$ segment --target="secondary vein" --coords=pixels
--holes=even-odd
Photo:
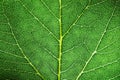
[[[80,73],[78,75],[76,79],[77,80],[81,77],[84,72],[84,71],[89,63],[92,59],[95,54],[96,54],[101,43],[103,38],[104,38],[104,37],[106,33],[110,22],[114,14],[116,7],[117,6],[115,6],[111,15],[108,21],[102,34],[95,48],[95,49],[89,58],[86,62]]]

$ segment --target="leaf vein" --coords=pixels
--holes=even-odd
[[[103,65],[101,65],[95,68],[93,68],[89,70],[82,72],[85,73],[86,73],[97,70],[98,69],[103,68],[107,66],[111,65],[118,62],[120,59],[120,58],[118,59],[113,61],[105,64]]]
[[[44,78],[37,68],[36,68],[25,54],[23,50],[18,42],[18,40],[17,40],[15,35],[13,31],[13,29],[10,23],[8,16],[5,14],[4,14],[7,19],[8,23],[9,26],[12,34],[18,47],[22,54],[24,58],[34,70],[38,76],[39,76],[44,80]]]
[[[111,15],[106,25],[101,37],[100,38],[95,48],[95,49],[91,55],[88,59],[84,66],[76,78],[76,80],[78,80],[82,75],[85,69],[93,57],[97,52],[99,45],[100,47],[101,42],[105,35],[107,31],[108,27],[109,24],[112,18],[116,8],[116,6],[115,6]]]
[[[8,52],[1,50],[0,51],[1,52],[3,53],[0,53],[0,54],[4,53],[15,57],[24,58],[24,57],[18,55]]]
[[[10,45],[16,45],[18,44],[11,43],[4,40],[0,40],[0,42],[3,42]]]
[[[19,1],[23,7],[27,10],[29,14],[33,16],[33,18],[41,24],[43,28],[49,32],[57,41],[59,41],[55,34],[51,31],[47,28],[49,27],[46,27],[44,23],[40,21],[40,19],[33,14],[34,13],[30,11],[24,4],[21,0],[19,0]]]
[[[120,74],[117,75],[107,80],[112,80],[118,77],[120,77]]]
[[[91,1],[92,0],[89,0],[89,2],[80,14],[77,18],[69,27],[67,31],[63,34],[63,38],[68,34],[73,27],[83,15],[84,13],[88,8]]]
[[[58,77],[57,75],[58,80],[61,80],[61,67],[62,59],[61,61],[62,57],[62,45],[63,41],[62,28],[62,0],[59,0],[59,30],[60,28],[59,35],[59,50],[58,63]]]
[[[58,21],[59,19],[48,6],[43,0],[40,0],[42,3],[49,11]]]

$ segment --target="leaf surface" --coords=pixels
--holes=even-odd
[[[0,62],[1,60],[0,67],[0,80],[120,80],[120,4],[120,0],[0,0]]]

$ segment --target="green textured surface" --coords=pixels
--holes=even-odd
[[[0,80],[120,80],[120,0],[0,0]]]

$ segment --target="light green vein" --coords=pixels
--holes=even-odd
[[[0,31],[0,33],[7,34],[11,35],[11,33],[2,31]]]
[[[63,1],[59,0],[59,26],[60,30],[59,35],[59,51],[58,64],[58,80],[62,79],[61,78],[61,65],[62,59],[61,61],[62,57],[62,44],[63,40],[62,31],[62,2]]]
[[[41,24],[43,28],[49,32],[57,41],[59,41],[55,34],[51,31],[50,31],[48,27],[46,27],[46,25],[42,22],[41,22],[39,18],[34,15],[34,13],[29,10],[24,4],[21,0],[18,1],[21,3],[21,4],[26,10],[30,15],[32,15],[35,20]]]
[[[0,51],[1,53],[0,54],[3,54],[3,52],[5,56],[5,54],[9,55],[19,58],[23,58],[23,57],[12,53],[1,50]]]
[[[120,77],[120,74],[117,75],[107,80],[113,80],[119,77]]]
[[[108,21],[102,34],[95,48],[95,49],[91,55],[86,62],[84,66],[76,78],[76,80],[77,80],[81,77],[84,72],[85,69],[89,63],[92,59],[93,57],[97,52],[98,48],[100,45],[102,41],[102,40],[104,37],[106,33],[110,22],[114,14],[116,7],[117,6],[115,6],[111,15]]]
[[[6,71],[10,71],[20,73],[25,73],[32,74],[36,75],[36,73],[25,71],[24,71],[17,69],[13,69],[9,68],[5,69],[6,68],[0,68],[0,70]],[[0,74],[1,74],[1,73],[0,72]]]
[[[4,40],[0,40],[0,42],[7,43],[5,44],[13,45],[14,46],[18,44],[11,43]]]
[[[98,69],[100,69],[108,66],[119,62],[120,58],[118,58],[118,59],[111,62],[105,63],[107,64],[101,65],[99,66],[86,71],[83,72],[86,73],[94,71]]]
[[[89,7],[89,3],[90,5],[91,0],[89,0],[89,2],[80,14],[77,18],[69,27],[67,31],[63,34],[63,38],[68,34],[73,27],[78,21],[82,16],[84,14],[85,10],[87,10]]]
[[[40,75],[40,79],[41,78],[44,80],[44,78],[37,68],[33,65],[29,59],[25,54],[23,50],[19,44],[17,39],[14,33],[11,25],[9,19],[6,14],[4,14],[7,19],[8,24],[10,28],[12,34],[18,47],[22,54],[25,59],[34,70],[39,77]]]
[[[40,0],[43,4],[49,11],[58,21],[59,19],[53,12],[47,5],[43,0]]]

